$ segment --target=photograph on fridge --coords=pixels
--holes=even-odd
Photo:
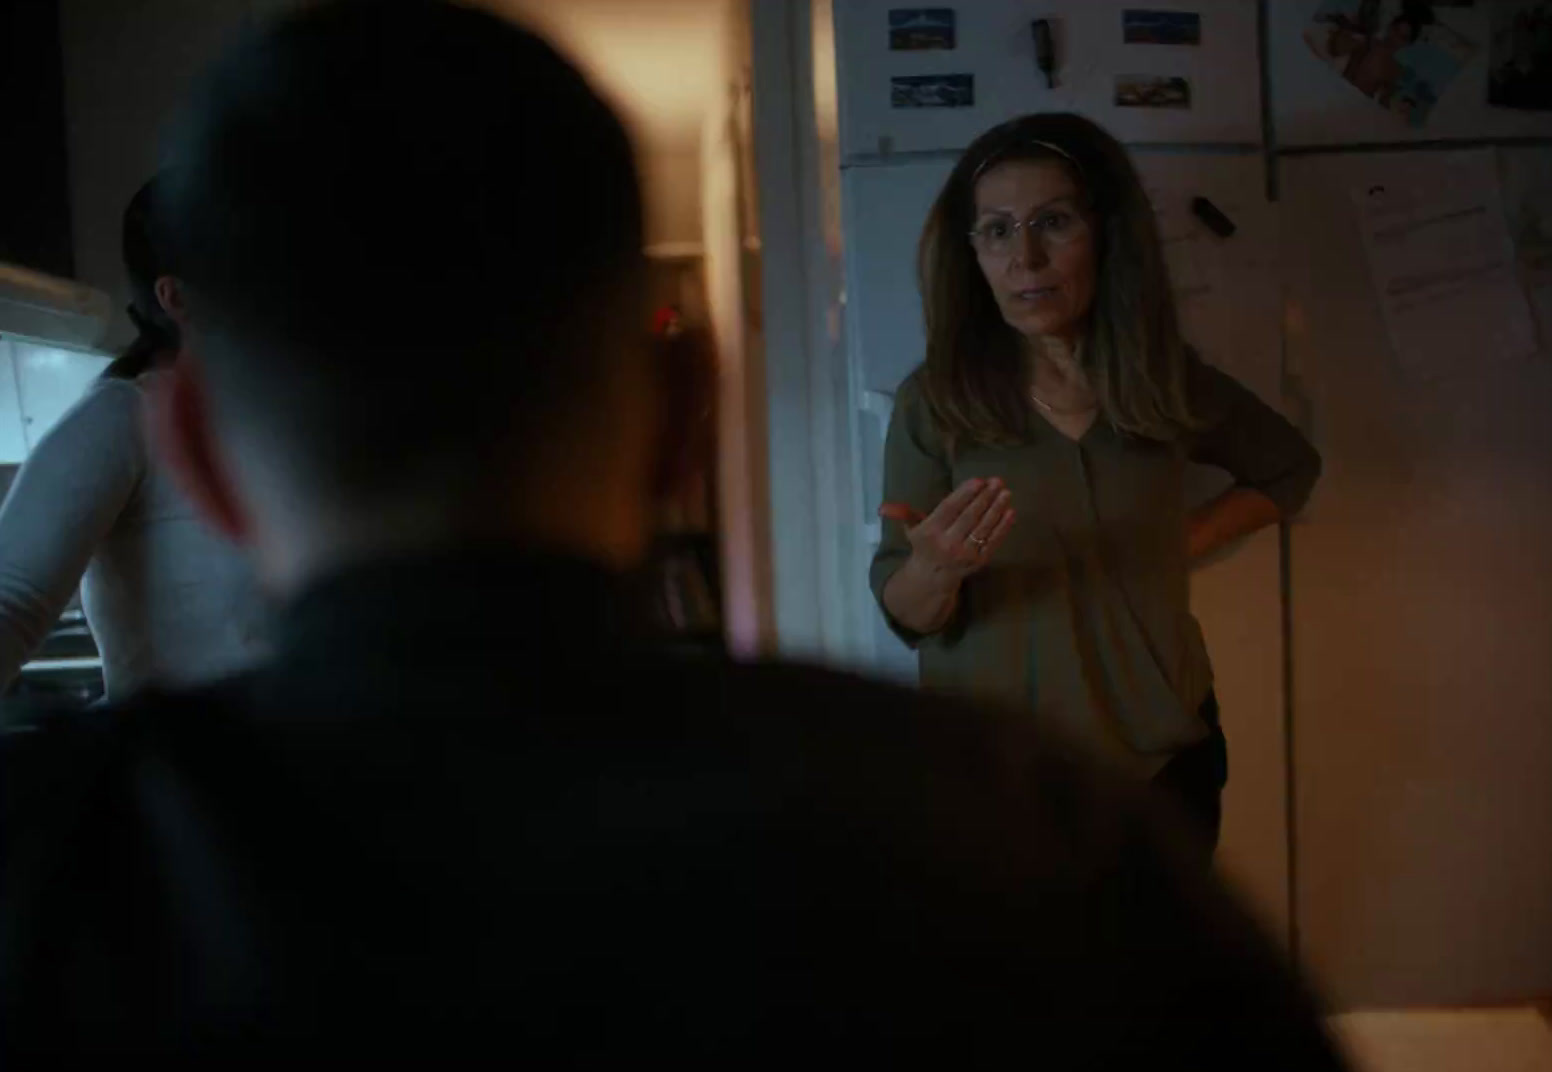
[[[1477,50],[1477,44],[1440,20],[1436,9],[1463,6],[1425,0],[1324,0],[1303,30],[1303,38],[1314,55],[1365,96],[1409,126],[1423,127],[1440,97]]]
[[[1201,45],[1201,16],[1195,12],[1164,10],[1127,9],[1122,12],[1123,38],[1125,44]]]
[[[1489,55],[1489,104],[1500,107],[1530,110],[1552,110],[1552,0],[1505,0],[1491,8],[1492,28]]]
[[[1186,109],[1191,108],[1191,85],[1186,78],[1175,76],[1149,75],[1118,75],[1115,81],[1114,104],[1119,107]]]
[[[890,39],[889,48],[894,51],[950,50],[956,48],[956,14],[952,8],[902,8],[890,10],[888,14]]]
[[[897,76],[891,79],[891,107],[896,108],[953,108],[974,106],[974,80],[971,74],[946,74],[937,75]]]

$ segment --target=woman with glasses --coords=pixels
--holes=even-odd
[[[1071,114],[1025,116],[989,130],[971,145],[947,180],[925,224],[919,266],[927,336],[926,361],[897,392],[885,454],[884,533],[870,572],[873,589],[893,630],[918,649],[924,685],[1018,705],[1178,800],[1215,847],[1227,762],[1205,644],[1188,606],[1190,562],[1298,511],[1319,476],[1320,457],[1288,422],[1230,377],[1203,363],[1182,339],[1153,213],[1137,174],[1121,145],[1095,124]],[[1196,511],[1186,508],[1186,462],[1215,464],[1236,478],[1231,490]]]

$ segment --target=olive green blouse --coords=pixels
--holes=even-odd
[[[1201,630],[1190,613],[1185,474],[1188,460],[1223,468],[1242,486],[1263,492],[1289,517],[1302,507],[1320,473],[1320,456],[1288,421],[1228,375],[1194,360],[1189,379],[1192,408],[1204,426],[1187,442],[1171,445],[1126,436],[1101,419],[1076,443],[1037,417],[1026,442],[1009,448],[962,444],[951,452],[934,426],[922,395],[920,369],[905,381],[896,397],[884,457],[884,501],[905,503],[926,514],[966,479],[1000,477],[1010,489],[1018,520],[985,568],[965,582],[954,619],[937,635],[920,637],[885,615],[897,635],[918,649],[923,685],[1032,709],[1037,717],[1141,777],[1155,773],[1174,753],[1204,737],[1209,730],[1197,713],[1213,684]],[[886,520],[869,579],[881,606],[885,583],[910,555],[903,525]]]

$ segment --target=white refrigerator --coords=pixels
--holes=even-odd
[[[845,330],[854,495],[839,515],[857,519],[848,598],[865,603],[867,562],[877,541],[883,436],[895,388],[924,355],[914,251],[927,210],[961,150],[986,127],[1028,111],[1067,110],[1089,115],[1129,145],[1154,201],[1188,338],[1205,356],[1303,425],[1325,457],[1326,474],[1307,514],[1283,533],[1267,531],[1193,574],[1192,606],[1206,633],[1231,752],[1221,864],[1344,1005],[1456,1004],[1552,993],[1552,716],[1552,394],[1552,366],[1546,355],[1493,364],[1491,375],[1415,389],[1396,376],[1346,192],[1386,168],[1430,175],[1449,153],[1427,139],[1552,136],[1551,112],[1533,116],[1485,107],[1488,11],[1440,8],[1440,18],[1485,42],[1454,88],[1427,129],[1399,126],[1313,57],[1301,35],[1321,0],[1202,0],[1168,7],[1197,14],[1196,43],[1128,42],[1124,0],[977,0],[952,7],[953,48],[891,49],[891,0],[834,0],[845,281]],[[1518,179],[1504,187],[1511,215],[1535,205],[1549,149],[1488,147]],[[916,661],[872,613],[854,645],[871,671],[911,680]],[[1141,75],[1186,79],[1188,108],[1125,107],[1115,103],[1119,78]],[[903,108],[895,79],[969,75],[972,104]],[[1186,210],[1194,196],[1208,197],[1238,225],[1232,238],[1217,238]],[[1032,21],[1048,18],[1056,39],[1055,89],[1037,67]],[[1193,481],[1194,497],[1217,491],[1225,477],[1203,470]],[[1369,453],[1383,429],[1383,467]]]
[[[846,273],[847,351],[856,410],[855,465],[863,501],[852,504],[861,525],[852,577],[865,587],[866,561],[877,541],[883,437],[895,388],[922,359],[924,343],[916,285],[915,248],[928,208],[962,148],[982,130],[1008,117],[1036,110],[1076,110],[1138,146],[1134,154],[1155,201],[1190,338],[1206,356],[1276,403],[1280,384],[1275,218],[1267,201],[1256,78],[1256,4],[1227,0],[1199,4],[1203,43],[1198,46],[1126,45],[1122,40],[1122,3],[1104,0],[1038,5],[999,0],[957,6],[954,48],[925,51],[890,50],[889,2],[842,0],[835,5]],[[1198,574],[1192,595],[1218,669],[1218,690],[1234,746],[1235,779],[1227,804],[1227,856],[1278,929],[1286,925],[1280,589],[1276,533],[1262,533],[1229,558]],[[1178,69],[1222,105],[1184,110],[1119,108],[1112,104],[1115,72]],[[923,74],[971,74],[975,104],[966,108],[908,109],[891,107],[892,79]],[[876,672],[911,680],[916,660],[873,613],[861,645]],[[1050,17],[1060,58],[1053,91],[1036,66],[1031,21]],[[1209,198],[1238,225],[1233,239],[1218,240],[1186,210],[1195,195]],[[1197,494],[1218,490],[1221,475],[1197,473]],[[1249,79],[1249,89],[1229,90],[1234,77]]]

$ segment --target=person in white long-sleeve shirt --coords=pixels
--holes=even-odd
[[[102,655],[107,697],[117,700],[152,683],[179,685],[214,678],[252,665],[264,652],[264,605],[250,567],[239,551],[206,527],[147,445],[142,412],[149,393],[179,349],[178,330],[162,306],[176,284],[156,258],[150,216],[151,182],[132,199],[124,217],[124,256],[133,294],[129,313],[140,335],[32,451],[0,509],[0,691],[8,687],[51,630],[79,584],[86,616]]]

